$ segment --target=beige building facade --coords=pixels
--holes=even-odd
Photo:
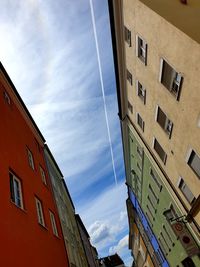
[[[198,25],[200,25],[200,1],[189,1],[167,0],[163,1],[151,0],[116,0],[109,3],[117,85],[119,112],[121,122],[127,182],[129,189],[136,197],[137,201],[147,218],[153,232],[157,238],[158,242],[161,247],[169,266],[196,266],[200,263],[197,256],[199,249],[200,202],[199,198],[200,186],[200,112],[200,33]],[[193,252],[188,252],[185,244],[176,242],[176,238],[181,239],[174,230],[176,224],[184,228],[185,234],[189,232],[189,237],[195,248]],[[166,234],[171,232],[172,237],[163,238],[163,242],[169,239],[168,244],[161,245],[162,229],[167,229]],[[149,181],[150,173],[159,188],[159,197]],[[156,205],[150,198],[150,193],[155,195]],[[179,250],[181,255],[178,260],[176,255]],[[187,265],[190,260],[196,265]],[[141,161],[136,157],[139,152]],[[149,208],[151,203],[153,209]],[[149,266],[144,264],[139,266]]]

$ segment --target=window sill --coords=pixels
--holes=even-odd
[[[24,213],[27,214],[27,210],[23,209],[25,208],[20,207],[14,202],[11,200],[10,199],[10,204],[11,202],[13,206],[14,206]]]
[[[43,229],[47,231],[48,231],[48,228],[44,225],[42,225],[42,224],[38,222],[38,225]]]

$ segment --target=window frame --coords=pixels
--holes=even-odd
[[[41,165],[39,165],[40,173],[42,180],[43,184],[47,186],[47,183],[46,174],[44,170]]]
[[[133,81],[132,74],[127,68],[126,71],[126,76],[127,80],[130,84],[131,86],[133,83]]]
[[[146,89],[141,83],[138,79],[136,82],[136,84],[137,96],[141,99],[145,106],[146,102]]]
[[[150,167],[149,172],[149,174],[152,179],[155,183],[159,189],[160,193],[162,190],[162,185],[159,180],[156,174],[155,175],[155,171]]]
[[[145,66],[147,65],[147,50],[148,46],[147,43],[140,35],[136,34],[136,55]]]
[[[22,183],[21,179],[20,179],[11,171],[9,171],[10,183],[10,187],[11,199],[12,203],[13,203],[19,208],[24,209],[24,205],[22,189]],[[18,188],[18,189],[15,188],[14,183],[16,181],[19,187]],[[17,198],[19,198],[20,202],[20,204],[16,203],[18,202]],[[17,192],[15,191],[18,190],[19,196],[16,196]]]
[[[196,175],[200,180],[200,172],[198,175],[198,170],[196,171],[193,167],[192,165],[191,167],[191,161],[193,161],[194,157],[197,156],[197,157],[200,161],[200,157],[198,153],[196,153],[196,151],[192,148],[190,148],[186,159],[188,165],[191,169]]]
[[[177,70],[173,68],[171,64],[167,63],[169,62],[163,58],[161,58],[160,61],[160,67],[159,78],[159,82],[173,95],[178,102],[180,98],[181,87],[182,88],[183,79],[183,75],[179,72],[175,71]],[[165,63],[172,69],[171,73],[172,71],[174,77],[175,78],[171,77],[171,86],[170,84],[169,89],[163,82],[164,70],[164,66]],[[177,86],[177,92],[174,87],[174,86]],[[178,80],[179,78],[179,82]]]
[[[156,121],[159,125],[169,137],[170,138],[171,138],[173,127],[173,123],[168,117],[165,112],[161,109],[159,105],[157,105],[156,108],[156,114],[155,119]],[[163,125],[159,122],[158,118],[159,120],[159,111],[165,115],[166,119],[165,120],[165,124],[163,128]]]
[[[190,205],[192,205],[196,199],[196,198],[193,194],[189,187],[188,186],[185,182],[183,178],[180,176],[178,180],[178,181],[177,185],[179,189],[182,193]],[[189,196],[187,195],[188,193],[189,195]]]
[[[154,136],[153,139],[153,148],[156,153],[157,154],[159,158],[163,163],[165,166],[167,159],[167,154],[158,141]],[[156,141],[157,143],[160,147],[164,153],[164,156],[162,160],[162,158],[155,148],[155,145]]]
[[[127,107],[130,112],[133,113],[133,107],[129,100],[128,101]]]
[[[32,170],[35,170],[35,166],[34,161],[33,154],[29,148],[27,147],[26,146],[27,151],[28,161],[29,165]]]
[[[9,94],[5,89],[3,92],[3,96],[6,103],[10,106],[11,106],[11,98]]]
[[[125,42],[129,45],[130,48],[132,46],[131,39],[131,30],[129,30],[124,24],[124,38]]]
[[[36,195],[35,197],[36,208],[37,214],[38,224],[44,227],[46,227],[45,222],[43,207],[42,202]],[[38,203],[39,205],[39,206],[37,205]]]
[[[54,213],[50,210],[49,211],[50,217],[52,229],[53,230],[53,234],[58,237],[59,237],[58,232],[57,226]]]
[[[137,124],[140,128],[142,131],[143,133],[144,131],[144,129],[145,123],[140,114],[137,112],[136,114],[136,118]],[[142,125],[140,125],[139,121],[141,121]]]

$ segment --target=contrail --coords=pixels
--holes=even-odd
[[[113,171],[116,185],[117,185],[117,180],[115,164],[114,160],[112,144],[110,132],[110,129],[108,119],[106,103],[105,98],[105,93],[103,80],[102,73],[100,57],[98,42],[96,29],[95,18],[94,13],[93,4],[92,0],[90,0],[90,6],[92,21],[94,35],[96,48],[97,58],[98,62],[98,66],[100,78],[101,87],[103,100],[104,106],[105,117],[106,121],[108,137],[109,140],[110,150],[112,162]]]

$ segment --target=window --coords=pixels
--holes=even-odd
[[[131,31],[126,27],[124,27],[125,39],[125,40],[128,44],[130,48],[131,46]]]
[[[158,123],[162,128],[169,136],[170,138],[172,130],[173,126],[173,125],[172,121],[169,120],[166,115],[158,105],[157,109],[156,120]]]
[[[155,192],[155,191],[151,186],[149,183],[149,195],[152,201],[154,201],[158,203],[159,201],[159,199]]]
[[[185,258],[182,262],[182,265],[185,267],[195,267],[196,266],[193,261],[190,257]]]
[[[146,65],[147,65],[147,44],[142,38],[137,35],[136,38],[136,54],[138,58],[140,58],[141,61]]]
[[[54,235],[58,236],[57,226],[56,225],[55,218],[54,214],[50,211],[49,210],[51,222],[52,228]]]
[[[152,169],[150,167],[150,175],[151,177],[154,181],[158,187],[160,191],[162,190],[162,186],[159,181],[159,180]]]
[[[140,157],[143,158],[143,151],[142,146],[141,148],[138,144],[137,146],[137,152]]]
[[[127,79],[132,86],[132,76],[131,72],[129,72],[128,68],[127,71]]]
[[[138,168],[141,173],[142,171],[142,167],[137,161],[137,168]]]
[[[192,150],[192,151],[189,158],[188,163],[188,164],[198,177],[199,179],[200,177],[200,157],[196,154],[194,150]]]
[[[146,101],[146,90],[143,86],[138,80],[136,85],[137,87],[137,94],[145,105]]]
[[[142,118],[139,114],[138,112],[137,115],[137,124],[139,125],[143,132],[144,132],[144,122]]]
[[[36,207],[38,219],[38,223],[42,225],[43,226],[45,226],[45,223],[44,218],[42,205],[41,201],[37,198],[35,198],[36,203]]]
[[[42,167],[40,165],[40,171],[42,179],[42,182],[46,185],[47,185],[45,172],[44,171]]]
[[[16,204],[16,206],[17,206],[23,209],[23,205],[22,190],[21,182],[14,174],[10,172],[9,174],[10,178],[10,186],[11,198],[12,202]]]
[[[35,140],[36,146],[39,152],[41,152],[41,149],[39,143],[35,137]]]
[[[133,107],[129,101],[128,102],[128,109],[129,109],[132,114],[133,112]]]
[[[9,94],[5,91],[3,92],[4,98],[4,99],[8,105],[11,105],[11,100]]]
[[[165,165],[166,161],[167,155],[159,143],[155,137],[154,141],[153,146],[154,149],[157,153],[160,158],[163,162]]]
[[[175,96],[177,100],[179,100],[180,92],[181,87],[183,78],[180,73],[176,72],[164,59],[161,59],[161,65],[160,78],[160,82]]]
[[[31,168],[34,170],[34,164],[32,152],[27,148],[28,157],[28,161]]]
[[[183,177],[180,177],[178,182],[178,186],[181,191],[189,203],[192,204],[195,200],[195,198],[193,194],[182,178]]]

